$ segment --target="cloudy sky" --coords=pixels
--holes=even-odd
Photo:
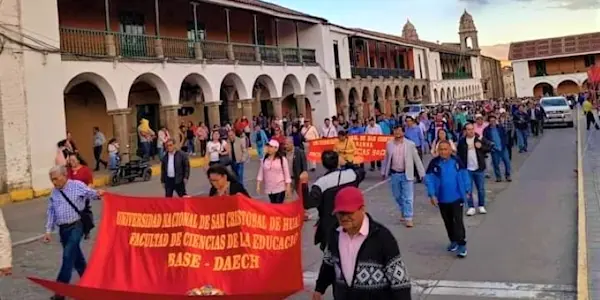
[[[493,45],[515,41],[600,31],[600,0],[266,0],[274,3],[324,18],[333,23],[351,27],[359,27],[399,35],[407,18],[414,24],[421,39],[432,41],[458,42],[458,21],[465,8],[474,16],[474,20],[479,32],[480,45]]]

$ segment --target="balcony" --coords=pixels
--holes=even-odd
[[[370,77],[374,78],[383,77],[412,78],[414,78],[414,71],[401,69],[391,69],[369,68],[362,68],[354,67],[351,69],[352,77],[359,76],[362,78]]]
[[[138,35],[115,32],[63,27],[60,29],[61,43],[61,51],[63,55],[93,58],[103,58],[116,57],[134,59],[162,59],[166,58],[174,60],[190,61],[199,60],[252,62],[256,63],[316,64],[315,50],[309,49],[247,44],[205,40],[195,41],[191,39],[148,35]]]
[[[462,79],[471,79],[473,78],[472,73],[466,72],[449,72],[447,73],[443,72],[442,74],[442,78],[443,80]]]

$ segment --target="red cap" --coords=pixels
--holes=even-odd
[[[338,191],[335,197],[334,202],[334,213],[341,212],[356,212],[364,206],[364,198],[361,190],[355,187],[345,187]]]

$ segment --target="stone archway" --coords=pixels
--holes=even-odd
[[[443,103],[444,102],[447,100],[446,97],[444,89],[442,88],[440,91],[440,99]]]
[[[385,101],[384,110],[382,113],[387,115],[392,113],[392,105],[393,97],[392,90],[390,86],[387,86],[385,90]]]
[[[346,100],[343,92],[340,88],[336,88],[335,91],[335,97],[336,109],[337,115],[344,115],[346,118],[345,111]]]
[[[208,111],[208,106],[205,105],[206,102],[212,102],[212,90],[209,83],[205,77],[197,73],[193,73],[186,76],[183,80],[180,89],[179,103],[181,106],[178,111],[178,115],[182,122],[192,122],[197,125],[200,121],[205,124],[209,124]]]
[[[576,94],[580,92],[581,90],[580,86],[574,81],[568,79],[561,82],[557,85],[557,94],[560,95],[567,95]]]
[[[221,82],[219,97],[221,101],[219,107],[219,118],[218,122],[220,126],[228,123],[233,124],[235,120],[241,117],[241,104],[238,100],[247,99],[247,93],[245,85],[240,76],[234,73],[228,73]],[[211,127],[216,124],[217,120],[211,121]],[[239,103],[240,107],[237,107]]]
[[[364,87],[362,93],[361,99],[362,107],[362,118],[367,119],[371,117],[371,111],[370,107],[372,100],[370,92],[368,87]]]
[[[107,139],[114,136],[113,121],[112,117],[107,113],[108,103],[112,101],[112,107],[116,106],[116,99],[114,91],[105,79],[99,75],[91,73],[83,73],[74,77],[66,86],[63,92],[66,128],[78,145],[85,145],[79,148],[80,154],[92,167],[94,162],[94,157],[93,148],[87,145],[93,145],[93,128],[97,126]],[[106,151],[102,151],[102,159],[107,160],[107,156]]]
[[[584,91],[588,91],[589,87],[588,86],[588,80],[586,80],[588,79],[584,80],[581,86],[581,90]]]
[[[410,99],[410,89],[408,85],[406,86],[404,86],[403,93],[403,98],[405,102],[403,103],[408,103]]]
[[[548,83],[544,82],[541,82],[534,85],[533,90],[533,95],[536,97],[550,96],[554,96],[554,90],[552,86]]]
[[[452,94],[451,89],[449,86],[446,91],[446,100],[450,101],[455,99],[452,98]]]
[[[253,116],[258,116],[260,113],[264,116],[271,117],[275,116],[275,108],[271,99],[278,95],[277,88],[273,79],[269,75],[263,74],[258,76],[254,82],[251,104],[251,116],[247,116],[249,119]],[[246,107],[246,111],[250,110]]]
[[[429,97],[427,93],[427,90],[426,85],[423,85],[422,84],[420,93],[423,100],[424,101],[428,99],[429,99]]]
[[[434,98],[434,103],[436,103],[440,102],[440,101],[437,89],[434,88],[433,92]]]
[[[456,87],[453,87],[452,90],[452,99],[454,100],[458,99],[458,92]]]
[[[401,111],[402,105],[401,100],[402,98],[401,89],[399,85],[396,85],[394,89],[394,100],[395,98],[394,104],[395,108],[394,110],[395,114],[399,114]]]
[[[313,113],[313,108],[316,104],[321,102],[324,98],[323,94],[321,90],[321,85],[317,77],[313,74],[309,74],[305,81],[305,91],[304,93],[306,98],[305,105],[304,110],[307,117],[311,118],[318,115],[323,112]],[[301,113],[303,108],[300,108]],[[306,105],[307,101],[309,105]],[[322,113],[321,116],[325,116]]]
[[[356,88],[352,87],[349,92],[348,99],[348,103],[349,109],[348,107],[349,113],[349,118],[355,120],[353,119],[358,119],[358,105],[360,105],[361,98],[360,97]]]
[[[384,96],[383,92],[379,86],[376,86],[374,90],[373,99],[374,112],[374,116],[378,116],[383,110],[384,103]]]
[[[414,86],[413,89],[413,100],[416,101],[420,101],[421,99],[419,86]]]

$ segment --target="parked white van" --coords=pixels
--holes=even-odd
[[[565,97],[559,96],[555,96],[553,97],[543,97],[540,101],[540,105],[544,110],[546,114],[545,124],[550,125],[560,124],[564,124],[570,127],[574,127],[574,118],[572,110],[568,102]]]

